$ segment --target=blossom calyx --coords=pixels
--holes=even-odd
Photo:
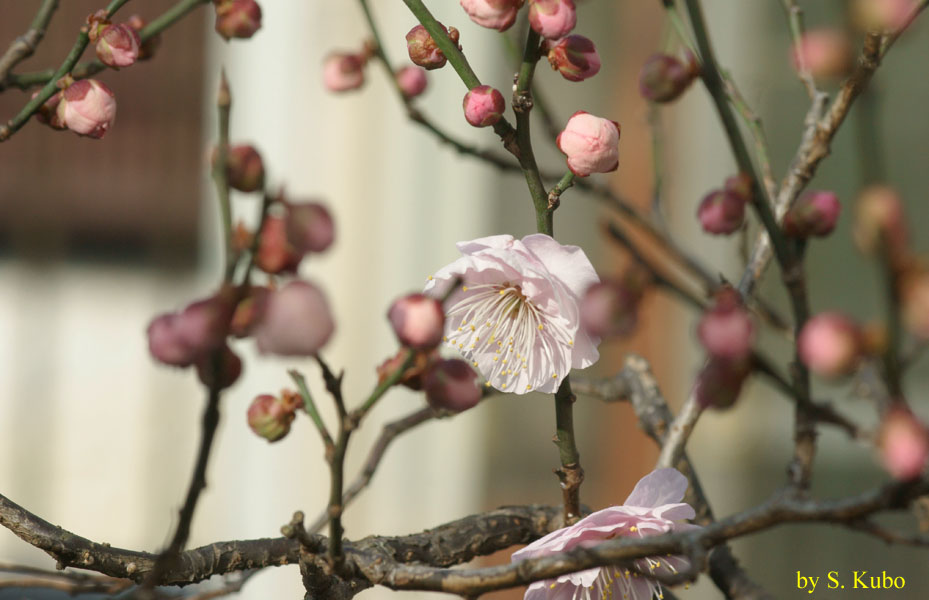
[[[253,399],[247,412],[247,423],[254,433],[270,442],[275,442],[284,438],[289,432],[297,410],[302,404],[298,395],[285,390],[279,398],[268,394],[260,395]]]
[[[814,191],[804,194],[784,216],[783,227],[785,234],[790,237],[799,238],[804,238],[812,236],[821,237],[829,235],[835,229],[841,210],[841,205],[836,194],[830,191]]]
[[[483,27],[504,31],[511,27],[524,0],[460,0],[460,4],[473,22]]]
[[[254,0],[214,0],[216,15],[215,30],[225,39],[238,38],[242,39],[251,38],[261,27],[262,12],[259,4]]]
[[[447,58],[439,48],[427,30],[421,25],[417,25],[406,34],[407,47],[410,59],[415,64],[429,70],[440,68],[446,64]],[[452,27],[446,28],[442,25],[452,42],[460,49],[458,42],[460,34],[456,28]]]
[[[304,281],[291,281],[282,288],[271,293],[259,320],[254,329],[254,335],[260,352],[277,354],[283,356],[313,356],[327,343],[333,332],[335,327],[326,298],[316,286]]]
[[[423,377],[425,373],[440,357],[437,350],[417,351],[403,346],[394,356],[387,359],[376,368],[379,385],[384,383],[387,379],[395,375],[404,364],[412,352],[413,355],[412,362],[401,374],[396,383],[417,391],[421,390],[423,385]]]
[[[423,379],[423,388],[425,392],[427,401],[433,408],[461,412],[475,406],[480,402],[482,395],[480,388],[476,384],[477,374],[465,361],[458,359],[439,359],[426,372]]]
[[[61,92],[61,99],[56,107],[57,120],[69,129],[80,135],[98,139],[103,137],[115,122],[116,112],[116,102],[114,94],[105,84],[93,79],[85,79],[73,82]]]
[[[360,88],[364,82],[364,69],[366,65],[366,60],[364,56],[356,53],[348,53],[334,52],[325,57],[323,67],[323,81],[327,90],[334,92],[342,92],[354,90]]]
[[[98,59],[107,66],[115,68],[131,66],[138,60],[141,49],[141,41],[136,30],[128,24],[106,25],[100,33],[96,43],[95,49]]]
[[[639,75],[639,90],[643,97],[652,102],[661,103],[671,102],[679,97],[691,84],[699,73],[699,67],[695,58],[691,52],[687,51],[684,60],[670,55],[661,53],[650,56],[643,65]]]
[[[601,66],[601,60],[593,42],[584,36],[573,34],[546,45],[548,49],[547,54],[548,60],[553,69],[557,70],[565,79],[576,82],[585,80],[597,74]]]
[[[578,111],[569,119],[564,130],[556,137],[556,143],[560,151],[566,155],[568,168],[577,176],[585,177],[593,173],[602,173],[614,171],[618,168],[618,144],[620,139],[621,129],[617,122],[592,115],[584,111]]]
[[[573,0],[529,0],[529,22],[532,29],[547,39],[557,39],[569,34],[576,24],[576,10]]]
[[[501,119],[505,108],[505,102],[501,93],[496,89],[487,85],[481,85],[470,89],[466,94],[463,100],[463,109],[467,122],[475,127],[485,127],[494,125]]]

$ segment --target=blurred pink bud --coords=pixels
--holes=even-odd
[[[586,290],[579,305],[581,328],[593,337],[622,336],[632,333],[637,323],[638,308],[646,281],[640,278],[641,284],[635,282],[636,277],[625,276],[618,280],[607,280],[593,284]]]
[[[812,372],[824,377],[833,378],[849,374],[853,371],[857,364],[861,349],[861,334],[858,326],[849,318],[841,314],[833,312],[824,312],[811,317],[806,323],[800,333],[797,343],[799,357]]]
[[[654,54],[647,59],[640,72],[639,79],[639,89],[642,96],[651,102],[664,103],[677,99],[691,84],[698,75],[699,69],[694,56],[688,50],[683,61],[676,57],[665,54]]]
[[[324,346],[331,336],[335,326],[325,297],[321,291],[313,285],[304,281],[292,281],[281,289],[271,293],[259,321],[256,325],[254,334],[259,350],[263,353],[271,353],[284,356],[313,356]]]
[[[242,374],[242,361],[228,346],[224,345],[217,351],[216,362],[214,366],[214,353],[208,353],[200,357],[196,363],[196,369],[199,380],[206,386],[212,389],[215,381],[218,381],[217,389],[221,390],[232,386]]]
[[[234,308],[231,304],[230,294],[226,292],[221,292],[208,298],[190,303],[184,310],[179,313],[176,323],[177,330],[183,341],[199,355],[220,347],[227,337]]]
[[[483,27],[504,31],[514,23],[518,12],[524,0],[460,0],[461,5],[472,21]]]
[[[618,145],[620,138],[620,126],[617,122],[595,116],[583,111],[578,111],[569,119],[564,130],[556,137],[556,143],[560,151],[567,156],[567,167],[577,176],[585,177],[595,172],[600,173],[610,172],[618,169]]]
[[[543,37],[549,39],[558,39],[568,34],[576,26],[576,10],[573,0],[529,0],[529,20],[531,28]]]
[[[245,192],[253,192],[263,188],[265,173],[261,156],[252,145],[237,145],[229,148],[227,155],[227,179],[230,186],[234,189]]]
[[[426,373],[424,379],[424,387],[427,402],[434,408],[460,412],[476,406],[480,401],[482,394],[476,383],[477,374],[465,361],[458,359],[443,359],[436,362]]]
[[[311,252],[323,252],[333,243],[335,234],[333,219],[325,206],[316,202],[298,203],[287,202],[285,217],[287,241],[298,254],[305,254]]]
[[[364,83],[364,69],[366,62],[363,56],[352,53],[331,53],[324,59],[323,72],[324,85],[331,92],[341,92],[359,89]]]
[[[271,442],[279,441],[289,433],[296,411],[301,405],[298,395],[291,393],[283,393],[281,399],[267,394],[260,395],[254,398],[247,412],[247,421],[249,426],[255,434]]]
[[[415,293],[397,299],[390,308],[387,315],[392,327],[400,342],[405,346],[416,349],[427,349],[436,347],[442,340],[445,321],[444,311],[441,302],[419,293]]]
[[[162,363],[173,366],[184,367],[190,366],[198,357],[198,353],[186,343],[179,330],[178,323],[179,315],[170,313],[157,316],[152,320],[147,329],[147,334],[149,351],[153,358]]]
[[[592,41],[581,35],[569,35],[550,45],[547,56],[552,68],[556,70],[566,79],[570,81],[582,81],[594,76],[599,72],[601,65],[600,57]]]
[[[717,292],[714,304],[703,314],[698,326],[698,337],[701,344],[712,358],[730,361],[744,361],[750,356],[754,339],[754,326],[750,315],[737,291],[727,285]]]
[[[793,47],[793,63],[795,68],[799,70],[804,62],[814,78],[841,79],[849,74],[854,65],[853,50],[851,41],[845,32],[835,29],[819,29],[806,32],[801,39],[798,47]]]
[[[831,233],[836,226],[841,210],[841,205],[836,194],[830,191],[815,191],[804,194],[784,216],[783,225],[785,235],[796,238],[805,238],[811,236],[823,237]]]
[[[724,190],[735,194],[747,203],[752,201],[753,195],[753,180],[751,176],[745,173],[738,174],[727,178],[724,185]]]
[[[57,119],[69,129],[79,134],[98,139],[103,137],[115,121],[116,113],[116,103],[114,94],[109,88],[99,81],[91,79],[87,79],[74,82],[62,91],[62,98],[57,107]]]
[[[249,336],[259,320],[271,291],[268,287],[260,286],[251,286],[244,298],[240,300],[234,311],[229,327],[229,334],[237,338],[241,338]]]
[[[852,21],[861,31],[880,31],[885,32],[898,30],[904,25],[908,17],[916,9],[918,2],[914,0],[854,0],[851,7]]]
[[[440,68],[446,64],[447,59],[426,29],[421,25],[417,25],[407,33],[406,38],[409,57],[413,63],[429,70]],[[446,28],[442,26],[453,43],[460,48],[458,31],[455,27]]]
[[[903,278],[901,298],[903,317],[907,327],[914,335],[923,340],[929,340],[929,271],[920,268],[913,273],[909,273]]]
[[[295,273],[303,256],[288,240],[286,220],[282,217],[268,214],[262,228],[255,261],[256,266],[263,271],[270,274]]]
[[[486,85],[482,85],[473,88],[466,93],[463,102],[463,106],[465,117],[468,123],[476,127],[484,127],[493,125],[500,120],[505,109],[505,102],[501,93],[493,87]]]
[[[893,188],[886,186],[871,186],[862,191],[857,201],[854,229],[854,239],[859,248],[866,254],[874,254],[882,251],[882,247],[892,262],[898,262],[907,254],[908,234],[902,200]]]
[[[141,42],[138,58],[139,61],[144,61],[152,58],[161,43],[161,34],[156,34]],[[139,15],[133,15],[126,20],[126,24],[133,28],[136,32],[140,32],[147,24],[143,18]]]
[[[884,418],[880,433],[880,453],[884,468],[895,478],[902,481],[908,481],[916,478],[922,473],[929,458],[929,434],[923,424],[904,406],[895,406],[888,411]]]
[[[395,75],[397,83],[403,94],[407,98],[413,98],[419,96],[426,90],[428,83],[427,76],[425,70],[419,67],[407,65],[398,70]]]
[[[96,54],[99,60],[107,66],[117,68],[131,66],[139,58],[141,42],[137,31],[127,24],[107,25],[102,31],[96,43]]]
[[[733,192],[725,190],[714,190],[703,198],[698,208],[697,215],[702,227],[706,232],[717,235],[724,234],[730,234],[738,230],[744,222],[746,200]]]
[[[731,407],[739,397],[743,384],[751,370],[749,361],[733,361],[717,359],[710,359],[697,376],[693,391],[697,403],[703,408],[712,407],[721,409]]]
[[[216,17],[215,30],[226,40],[233,38],[250,38],[260,29],[262,16],[261,8],[255,0],[218,0],[216,7]]]

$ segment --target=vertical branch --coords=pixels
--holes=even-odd
[[[230,198],[230,188],[227,176],[227,168],[229,144],[229,119],[231,104],[231,96],[224,69],[221,73],[219,92],[217,97],[218,119],[218,143],[216,149],[216,157],[212,170],[221,217],[221,223],[223,240],[224,271],[226,280],[231,279],[235,266],[233,258],[232,237],[232,222]]]

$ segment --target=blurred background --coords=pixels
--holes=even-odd
[[[375,385],[374,367],[397,349],[384,314],[393,298],[422,287],[427,276],[456,257],[455,242],[497,233],[532,234],[534,218],[523,180],[461,156],[409,122],[381,69],[369,68],[364,89],[338,97],[323,90],[321,65],[328,51],[358,48],[368,35],[358,3],[262,1],[263,27],[251,40],[223,44],[213,31],[213,10],[202,8],[166,33],[155,60],[98,76],[117,94],[118,124],[99,142],[31,123],[0,149],[0,492],[42,517],[85,537],[127,548],[156,551],[166,544],[188,483],[205,399],[192,372],[164,368],[148,357],[144,330],[151,317],[213,292],[219,279],[219,220],[205,162],[215,131],[214,97],[220,69],[226,68],[233,95],[231,140],[254,143],[263,156],[272,186],[327,203],[337,221],[337,243],[327,254],[304,261],[301,273],[326,289],[338,328],[324,355],[334,368],[344,368],[346,397],[357,402]],[[731,281],[740,276],[739,239],[720,240],[703,234],[694,216],[700,197],[736,170],[707,94],[697,86],[653,119],[636,88],[638,69],[669,35],[660,2],[589,0],[579,3],[577,32],[595,40],[604,63],[600,75],[582,84],[569,83],[540,63],[539,92],[553,107],[559,127],[578,109],[621,122],[620,169],[598,177],[648,211],[653,191],[653,133],[660,135],[663,190],[660,210],[673,237]],[[432,423],[397,440],[367,491],[345,513],[346,535],[405,534],[502,504],[559,503],[550,398],[501,395],[454,419]],[[866,181],[882,179],[899,188],[914,224],[929,220],[925,166],[929,151],[927,56],[929,27],[919,21],[891,52],[839,135],[810,189],[835,189],[847,209],[836,234],[809,247],[808,260],[812,309],[841,309],[867,321],[882,314],[879,270],[855,251],[848,234],[853,196]],[[223,398],[223,418],[189,547],[222,540],[275,536],[297,508],[314,517],[324,507],[328,484],[320,442],[305,418],[284,441],[271,446],[249,432],[244,415],[253,396],[291,386],[286,369],[303,369],[320,399],[325,397],[315,364],[259,357],[248,340],[237,345],[246,361],[245,375]],[[745,509],[783,485],[791,452],[793,408],[763,381],[751,380],[736,408],[703,416],[688,447],[717,516]],[[799,142],[808,101],[789,64],[787,27],[781,3],[706,0],[705,8],[720,61],[731,73],[766,127],[774,173],[781,178]],[[894,598],[923,598],[929,590],[924,554],[825,526],[784,527],[732,543],[748,572],[779,598],[799,597],[795,573],[862,570],[905,576],[908,586]],[[637,427],[630,406],[580,398],[576,409],[585,482],[581,499],[594,510],[622,502],[637,480],[652,469],[658,451]],[[614,374],[628,351],[647,357],[673,410],[682,402],[703,359],[694,342],[695,313],[657,292],[648,293],[634,337],[603,344],[596,374]],[[821,434],[814,481],[818,496],[850,494],[885,480],[870,451],[827,428]],[[559,241],[582,245],[604,276],[618,271],[628,258],[603,238],[601,224],[614,216],[577,190],[568,191],[555,218]],[[508,91],[515,67],[499,34],[470,23],[456,2],[432,3],[436,18],[461,29],[463,49],[483,82]],[[433,72],[420,108],[454,134],[481,147],[499,149],[493,133],[468,127],[459,111],[464,88],[450,67]],[[63,1],[41,48],[19,71],[57,66],[86,15],[100,7],[97,0]],[[395,389],[378,407],[349,450],[348,474],[355,473],[383,423],[418,409],[422,397]],[[398,67],[407,63],[404,35],[416,21],[398,2],[371,0],[389,55]],[[241,593],[248,598],[303,596],[297,567],[281,567],[258,574]],[[24,31],[39,1],[0,0],[0,47]],[[853,385],[826,386],[816,381],[814,392],[873,425],[872,404],[857,397]],[[50,558],[0,529],[0,560],[52,568]],[[845,1],[802,2],[809,26],[843,25]],[[904,381],[915,411],[926,419],[927,360],[924,356]],[[535,127],[539,163],[561,171],[564,159]],[[0,96],[0,118],[9,119],[29,97],[10,89]],[[149,0],[124,7],[150,20],[174,2]],[[256,197],[235,198],[235,216],[252,223],[259,209]],[[787,311],[775,268],[770,269],[762,291]],[[706,599],[722,597],[705,577],[680,597]],[[763,334],[763,345],[786,364],[791,350],[777,335]],[[377,589],[362,593],[367,599],[389,594]],[[516,590],[495,597],[519,598]]]

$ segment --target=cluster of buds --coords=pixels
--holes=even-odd
[[[619,277],[606,279],[594,284],[587,289],[579,304],[580,320],[580,327],[590,335],[599,338],[629,335],[633,332],[638,320],[639,307],[645,291],[651,282],[649,273],[637,264],[633,264],[622,272]]]
[[[88,17],[88,37],[90,42],[95,44],[96,55],[103,64],[113,68],[128,67],[135,63],[140,57],[142,43],[137,28],[130,23],[113,24],[109,21],[105,10],[100,10]]]
[[[302,398],[295,392],[288,390],[283,390],[279,396],[264,394],[255,397],[251,403],[247,412],[247,421],[248,425],[254,433],[270,442],[275,442],[284,438],[289,432],[297,410],[303,406]]]
[[[740,229],[744,222],[746,205],[752,198],[752,179],[744,173],[727,179],[723,188],[711,191],[703,198],[698,207],[697,214],[699,220],[704,231],[716,235],[728,235]]]
[[[660,103],[666,103],[677,99],[689,87],[699,74],[700,68],[695,56],[689,50],[685,50],[683,59],[663,53],[654,54],[647,59],[640,72],[639,79],[639,89],[642,96],[651,102]]]
[[[215,28],[216,32],[226,40],[234,38],[244,39],[251,38],[261,27],[262,12],[258,3],[254,0],[214,0],[216,17]]]
[[[755,336],[753,321],[738,292],[730,286],[723,286],[715,295],[713,304],[703,315],[698,325],[698,338],[707,353],[707,362],[698,376],[695,384],[694,393],[699,404],[704,407],[727,408],[737,400],[743,383],[750,371],[752,348]]]
[[[447,63],[447,58],[439,48],[435,41],[423,25],[416,25],[406,35],[407,48],[410,59],[413,63],[427,70],[434,70],[442,67]],[[446,28],[440,24],[443,29],[447,33],[450,40],[460,49],[459,39],[460,35],[458,30],[453,27]]]
[[[513,24],[524,0],[460,0],[460,4],[473,22],[483,27],[503,31],[509,29]]]
[[[269,274],[295,273],[304,256],[311,253],[319,253],[327,250],[334,240],[335,234],[334,223],[328,209],[322,204],[315,202],[294,202],[281,198],[272,207],[276,212],[267,216],[261,230],[255,263],[257,267]]]
[[[785,234],[790,237],[802,239],[812,236],[821,237],[829,235],[835,229],[841,210],[841,205],[836,194],[830,191],[813,191],[802,195],[785,215],[783,222],[783,229]]]
[[[599,72],[601,65],[600,57],[593,42],[584,36],[573,34],[557,40],[546,40],[542,47],[552,68],[557,71],[567,80],[577,82],[591,78]]]
[[[407,368],[400,374],[398,382],[412,389],[424,389],[428,403],[435,408],[459,412],[469,409],[478,404],[482,394],[476,383],[477,374],[465,361],[458,359],[442,359],[437,352],[437,347],[443,339],[445,320],[444,310],[440,301],[422,294],[410,294],[396,300],[391,306],[387,315],[395,334],[403,347],[398,354],[384,362],[377,370],[381,382],[394,375],[409,362]]]
[[[484,127],[491,126],[499,122],[506,107],[504,98],[499,90],[487,85],[481,85],[470,89],[466,94],[463,100],[463,108],[466,121],[474,127]]]
[[[602,173],[614,171],[618,168],[618,147],[621,131],[620,125],[614,121],[592,115],[584,111],[578,111],[569,119],[564,130],[556,137],[556,144],[560,151],[566,155],[568,169],[577,176],[585,177],[593,173]]]

